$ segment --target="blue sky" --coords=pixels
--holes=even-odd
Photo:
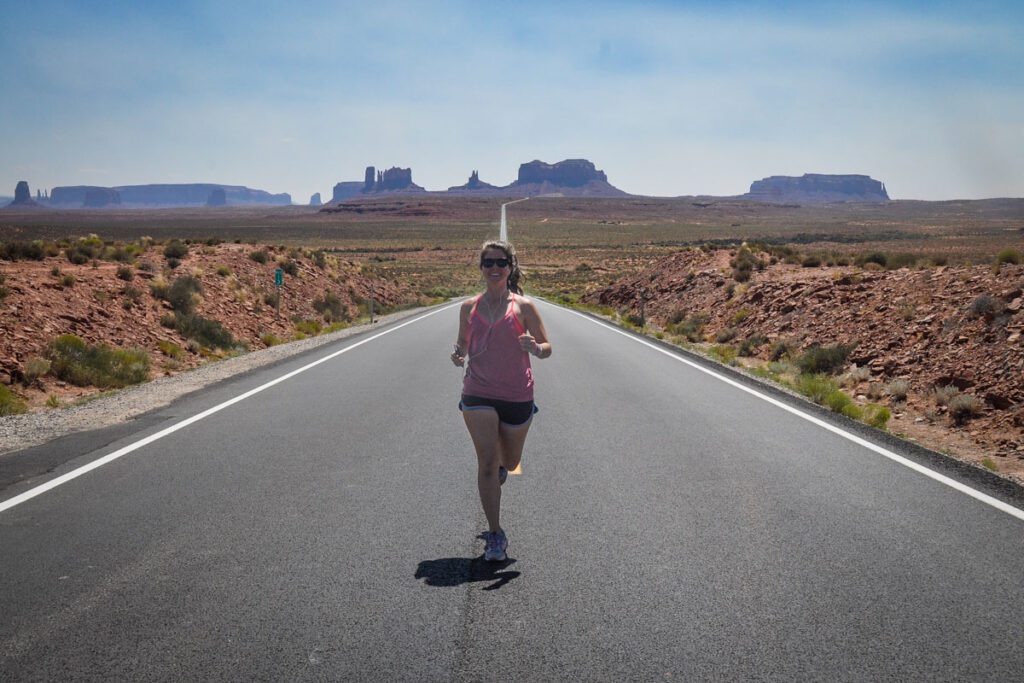
[[[15,182],[27,179],[33,189],[73,184],[115,185],[166,182],[216,182],[290,193],[298,204],[317,191],[327,199],[335,182],[361,179],[366,165],[412,167],[414,181],[432,191],[463,183],[474,168],[490,184],[509,184],[523,161],[588,157],[622,190],[650,195],[740,194],[762,176],[810,173],[863,173],[885,182],[892,198],[937,199],[1024,196],[1024,10],[1021,3],[633,2],[311,2],[4,2],[0,14],[0,194],[12,194]]]

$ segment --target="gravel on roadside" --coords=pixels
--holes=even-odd
[[[5,454],[40,445],[70,433],[101,428],[127,421],[152,410],[168,405],[178,398],[227,378],[372,329],[413,316],[428,309],[418,308],[405,310],[379,317],[376,323],[354,326],[335,332],[262,349],[224,360],[210,363],[176,375],[163,377],[90,400],[82,404],[33,413],[0,417],[0,458]]]

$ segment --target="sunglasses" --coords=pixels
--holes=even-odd
[[[509,266],[510,260],[506,258],[500,258],[496,259],[492,258],[482,258],[480,263],[483,268],[490,268],[496,266],[500,268],[505,268]]]

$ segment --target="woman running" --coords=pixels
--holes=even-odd
[[[526,436],[536,409],[533,400],[533,380],[529,354],[545,359],[551,355],[552,349],[536,305],[530,299],[523,297],[519,282],[521,275],[513,245],[502,241],[489,241],[482,245],[479,265],[486,284],[486,292],[467,301],[461,306],[459,332],[451,360],[458,367],[466,366],[462,396],[459,406],[476,451],[478,462],[478,490],[488,526],[484,559],[488,561],[505,561],[508,541],[500,523],[501,487],[510,471],[518,469]]]

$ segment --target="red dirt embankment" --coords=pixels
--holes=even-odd
[[[902,379],[910,384],[906,402],[891,402],[894,414],[889,429],[975,463],[987,458],[998,471],[1024,483],[1024,312],[1022,308],[1024,266],[1004,264],[997,274],[991,266],[951,267],[887,271],[849,267],[809,268],[779,263],[752,272],[750,282],[736,283],[729,263],[735,252],[688,249],[658,260],[637,275],[585,295],[581,301],[638,313],[641,294],[646,289],[646,319],[664,328],[683,317],[707,315],[702,340],[711,344],[722,330],[735,329],[734,346],[758,333],[769,339],[753,353],[754,362],[768,362],[774,342],[785,341],[802,352],[813,345],[854,344],[848,361],[871,371],[869,376],[847,382],[846,389],[862,405],[869,393],[877,397],[879,383]],[[953,424],[946,409],[935,400],[934,388],[952,386],[980,400],[981,413],[960,425]]]
[[[0,380],[33,407],[41,406],[51,394],[62,401],[98,391],[94,388],[76,388],[47,375],[29,389],[19,382],[30,358],[43,356],[48,343],[61,334],[75,334],[90,343],[102,343],[117,347],[140,347],[149,353],[151,378],[194,367],[211,357],[210,351],[191,344],[180,332],[161,325],[161,318],[172,312],[169,304],[151,293],[151,285],[161,277],[168,283],[181,276],[194,276],[201,282],[202,292],[196,301],[196,314],[220,322],[235,338],[253,350],[267,346],[260,337],[269,333],[286,342],[297,333],[292,318],[318,320],[326,326],[323,315],[314,309],[313,301],[332,291],[353,319],[359,314],[359,301],[374,297],[377,305],[392,306],[416,301],[416,294],[392,282],[366,277],[357,264],[328,255],[320,268],[308,252],[238,244],[193,245],[178,267],[164,276],[165,260],[158,245],[139,256],[139,263],[152,263],[155,273],[130,265],[131,278],[128,282],[116,276],[121,263],[102,261],[75,266],[63,257],[0,263],[7,295],[0,302]],[[280,317],[265,297],[274,292],[275,257],[295,263],[297,276],[285,274]],[[160,341],[175,343],[184,352],[174,360],[160,351]],[[256,263],[249,255],[260,249],[268,254],[267,264]],[[73,284],[61,283],[66,275],[74,278]]]

